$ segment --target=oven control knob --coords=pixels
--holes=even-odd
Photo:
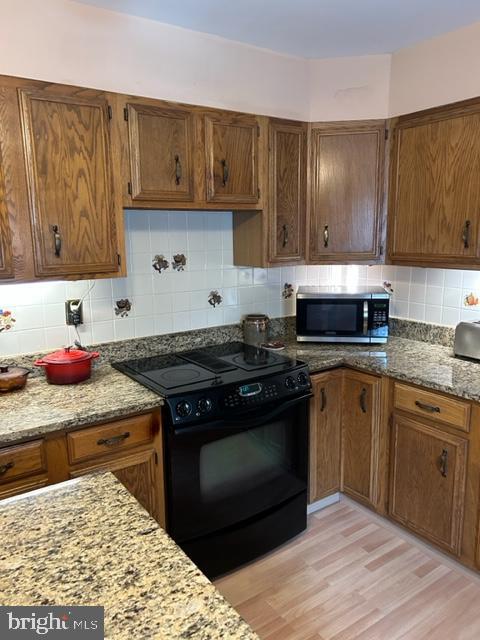
[[[192,410],[192,408],[191,404],[187,401],[180,401],[176,406],[176,411],[179,416],[183,418],[189,416]]]
[[[305,372],[304,373],[303,371],[299,373],[297,377],[297,380],[300,385],[304,386],[308,384],[308,377]]]
[[[203,414],[205,414],[209,412],[212,408],[212,401],[208,398],[200,398],[197,403],[197,409],[198,413]]]
[[[292,376],[288,376],[285,380],[285,384],[286,388],[291,390],[295,389],[296,385],[294,378]]]

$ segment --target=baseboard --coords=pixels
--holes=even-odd
[[[340,493],[337,492],[324,498],[317,501],[308,505],[307,506],[307,514],[310,514],[325,508],[331,505],[340,501]]]

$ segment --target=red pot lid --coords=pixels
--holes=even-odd
[[[69,347],[67,347],[47,355],[42,358],[42,362],[49,364],[73,364],[99,356],[94,352],[89,352],[78,349],[73,349]]]

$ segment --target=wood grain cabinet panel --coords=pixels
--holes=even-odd
[[[210,114],[205,116],[205,134],[206,156],[207,186],[207,201],[237,204],[255,203],[259,201],[258,182],[258,141],[259,129],[256,117],[243,115]]]
[[[306,129],[304,124],[271,119],[269,127],[269,196],[268,203],[269,215],[270,263],[302,261],[305,259],[306,167]]]
[[[108,107],[104,94],[98,91],[96,96],[82,94],[79,90],[62,93],[53,86],[43,88],[19,89],[19,95],[34,246],[36,276],[67,276],[114,273],[119,270],[118,248],[115,221],[116,214],[113,190],[112,165],[109,142]]]
[[[165,527],[165,512],[163,492],[163,466],[158,464],[159,460],[158,455],[154,449],[143,449],[130,454],[125,453],[119,456],[82,466],[71,470],[70,477],[77,477],[97,471],[111,471],[117,478],[149,513]]]
[[[46,470],[45,456],[44,452],[43,441],[40,440],[20,445],[12,446],[0,449],[0,484],[6,483],[18,478],[39,473]]]
[[[431,541],[456,555],[460,554],[461,537],[465,497],[466,464],[468,441],[464,438],[444,432],[438,428],[430,426],[419,421],[396,416],[393,425],[391,452],[390,498],[389,513],[392,518]]]
[[[385,139],[385,121],[311,125],[311,170],[309,262],[335,262],[374,261],[379,259],[381,251],[380,237],[383,205],[383,174]]]
[[[312,383],[314,396],[310,404],[310,475],[309,498],[310,503],[340,491],[342,410],[343,398],[343,370],[335,370],[312,376]]]
[[[381,379],[368,374],[348,370],[345,371],[343,391],[344,395],[342,445],[342,490],[356,499],[376,507],[378,501],[379,481],[379,470],[378,466],[380,435],[381,405]]]
[[[156,106],[144,104],[130,103],[126,106],[126,116],[128,121],[131,182],[131,197],[133,201],[192,201],[194,197],[193,147],[194,140],[193,129],[194,125],[193,113],[181,108]]]
[[[12,238],[6,202],[5,186],[2,165],[2,159],[0,154],[0,279],[5,279],[12,278],[14,274],[13,267],[12,242]]]
[[[408,264],[436,264],[440,265],[477,263],[479,259],[480,181],[480,102],[461,107],[454,105],[417,114],[400,117],[394,131],[390,202],[390,258],[395,261],[402,261]]]

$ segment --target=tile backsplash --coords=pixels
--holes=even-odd
[[[237,323],[245,313],[262,312],[274,317],[295,315],[295,297],[284,300],[282,294],[285,282],[295,287],[302,284],[381,284],[385,279],[393,285],[392,315],[439,324],[454,325],[461,319],[480,319],[480,272],[383,266],[304,266],[263,269],[233,267],[232,214],[227,212],[196,212],[126,211],[127,278],[71,282],[52,282],[0,286],[0,309],[9,309],[16,321],[12,330],[0,332],[0,356],[57,348],[72,343],[76,336],[73,329],[66,326],[64,304],[66,299],[83,297],[84,324],[78,328],[82,343],[87,344],[169,333],[220,325]],[[171,264],[174,254],[183,254],[187,257],[184,271],[173,270],[172,266],[160,273],[151,266],[155,255],[163,255]],[[133,304],[125,317],[115,314],[115,301],[127,298]],[[211,291],[219,291],[223,302],[214,308],[207,300]],[[464,305],[467,297],[472,306]]]

